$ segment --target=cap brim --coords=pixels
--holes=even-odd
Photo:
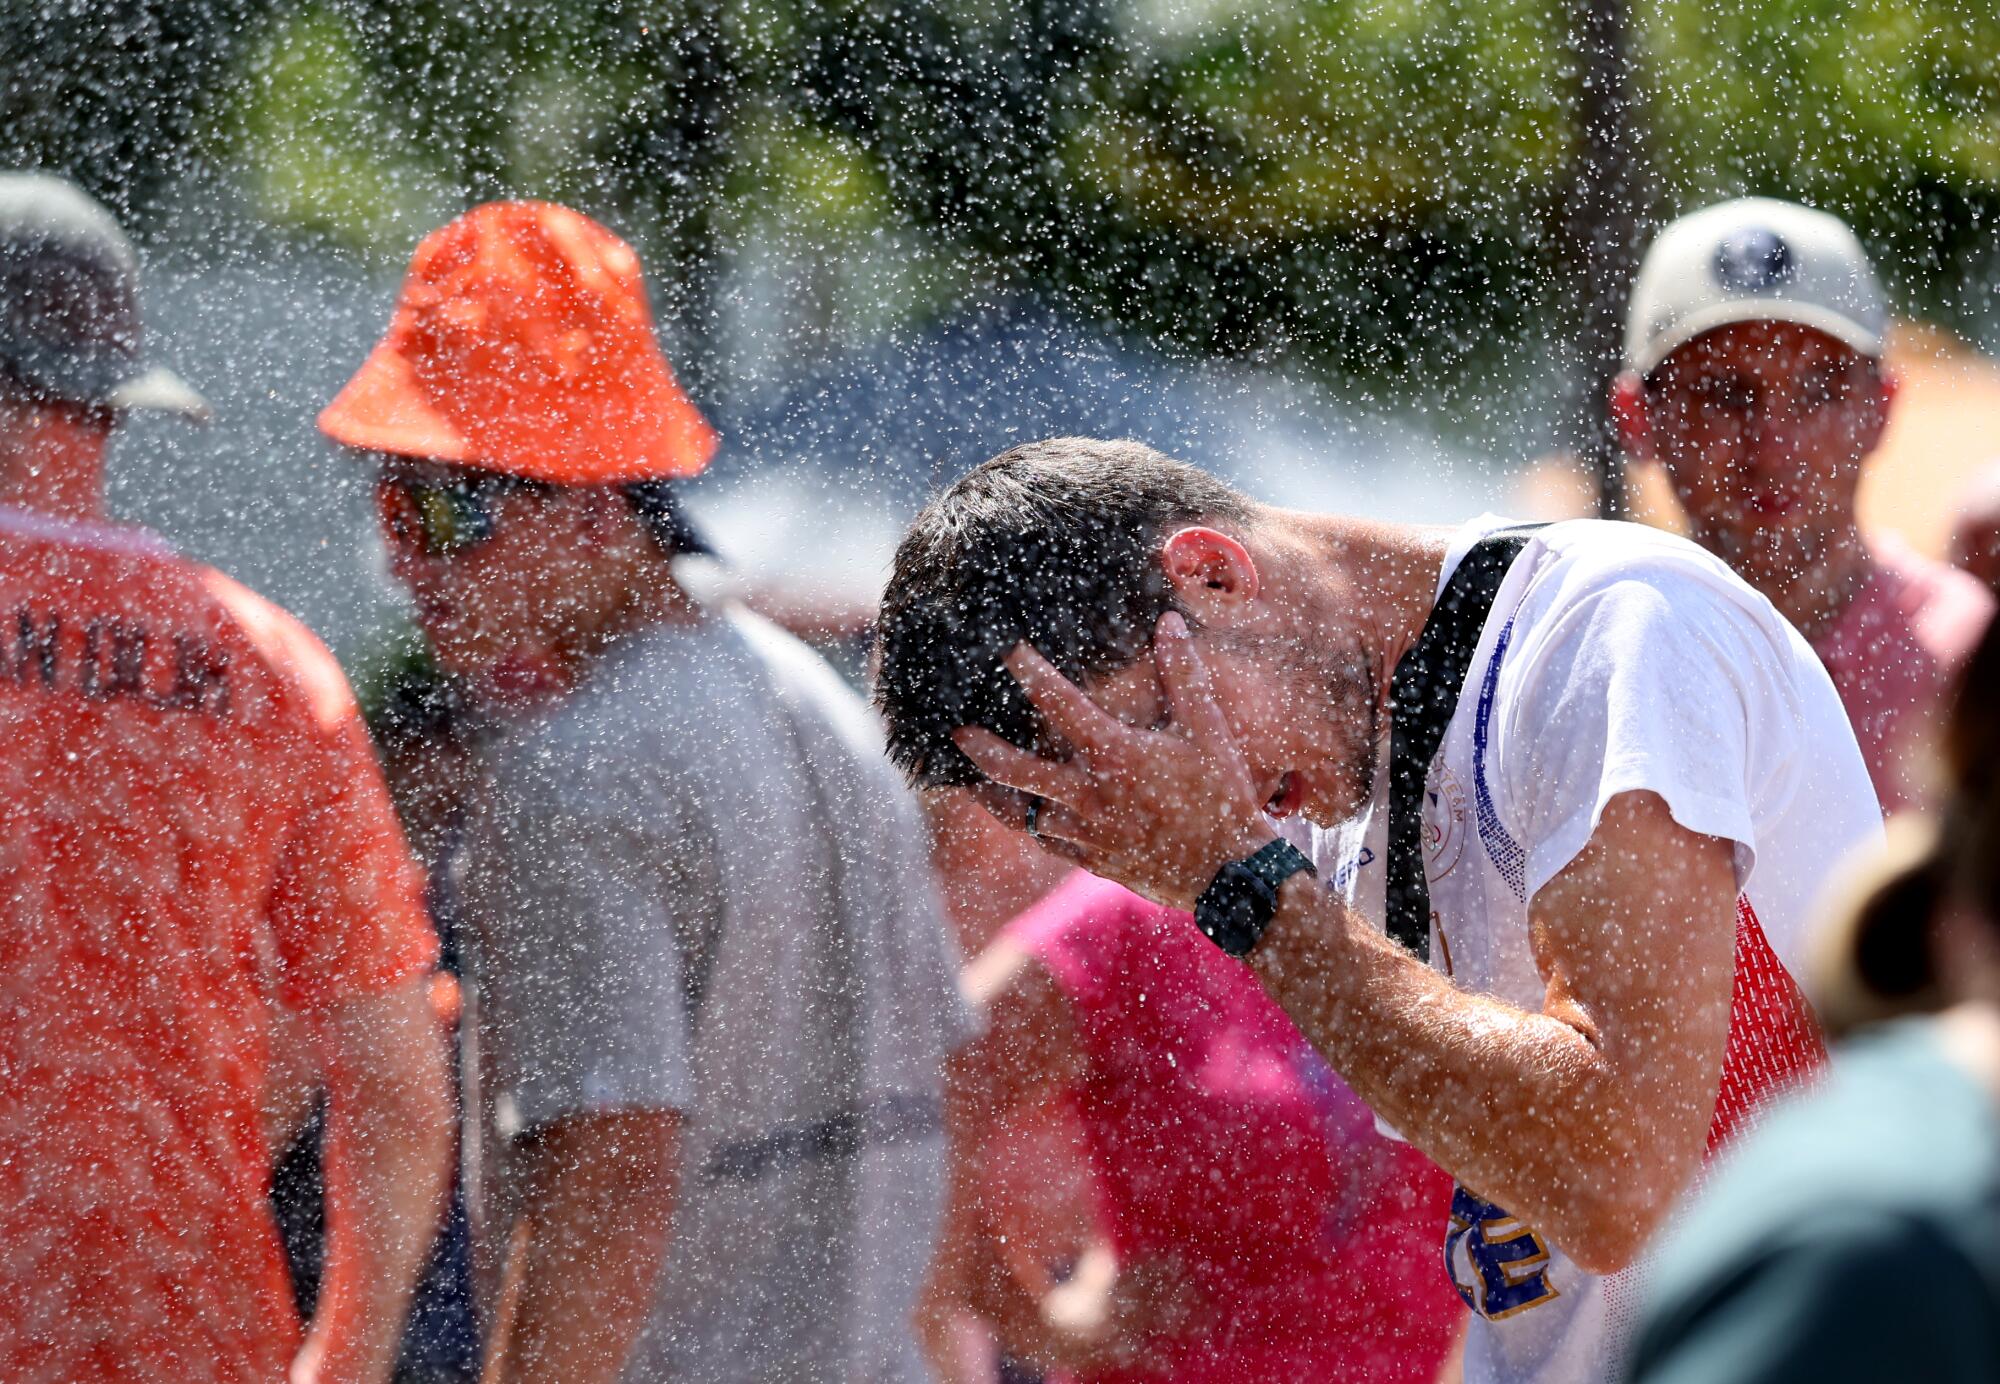
[[[154,366],[114,387],[101,402],[121,411],[147,411],[174,414],[198,423],[207,423],[212,420],[213,410],[207,401],[176,374],[162,366]]]
[[[1627,366],[1641,376],[1648,375],[1679,348],[1716,329],[1745,322],[1775,321],[1792,323],[1818,330],[1866,357],[1879,357],[1887,347],[1883,333],[1872,332],[1846,315],[1821,306],[1778,298],[1747,297],[1731,299],[1688,315],[1648,342],[1643,355],[1627,360]]]

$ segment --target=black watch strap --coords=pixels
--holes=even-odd
[[[1194,918],[1201,931],[1225,953],[1238,958],[1245,956],[1262,937],[1277,909],[1279,888],[1298,871],[1317,874],[1310,860],[1287,840],[1277,838],[1242,860],[1230,862],[1220,869],[1197,901]]]

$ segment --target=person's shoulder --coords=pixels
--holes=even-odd
[[[551,801],[577,792],[638,800],[651,799],[670,784],[709,782],[722,755],[725,760],[754,740],[774,687],[792,704],[812,701],[794,690],[820,660],[808,648],[754,616],[726,608],[690,621],[657,624],[634,634],[570,696],[529,725],[517,729],[491,756],[496,773],[510,785]]]
[[[1730,1384],[1775,1378],[1989,1380],[2000,1298],[1989,1263],[1994,1211],[1990,1196],[1973,1223],[1953,1222],[1874,1202],[1825,1203],[1725,1257],[1695,1253],[1651,1268],[1645,1308],[1625,1375],[1637,1384]]]
[[[1007,924],[1003,934],[1038,955],[1054,949],[1088,945],[1098,948],[1118,945],[1136,933],[1154,929],[1179,915],[1115,883],[1078,869]]]
[[[1534,571],[1539,585],[1554,580],[1571,592],[1579,593],[1622,581],[1638,581],[1677,587],[1693,584],[1756,610],[1769,605],[1723,561],[1688,538],[1646,524],[1617,520],[1577,519],[1550,524],[1538,534],[1540,554]]]
[[[1772,666],[1812,661],[1810,650],[1772,604],[1720,559],[1687,538],[1645,525],[1623,521],[1573,520],[1551,524],[1540,533],[1513,617],[1517,645],[1542,639],[1632,635],[1643,629],[1651,642],[1694,638]]]
[[[747,698],[746,655],[738,643],[713,620],[656,624],[627,636],[616,651],[602,659],[580,686],[531,724],[509,737],[505,758],[594,767],[601,772],[665,757],[676,761],[682,752],[727,734],[726,720],[739,714]]]
[[[101,610],[120,609],[135,614],[145,625],[157,624],[196,635],[212,634],[224,622],[203,585],[208,569],[182,555],[165,538],[142,526],[104,519],[72,519],[14,505],[0,504],[0,560],[12,585],[21,586],[31,601]]]
[[[189,563],[202,591],[222,614],[256,660],[278,682],[297,694],[301,706],[317,726],[328,730],[358,720],[359,709],[343,670],[323,642],[295,615],[215,569]]]
[[[1165,989],[1203,995],[1219,994],[1231,964],[1199,933],[1187,913],[1160,905],[1116,884],[1078,870],[1006,926],[1001,936],[1026,951],[1058,978],[1078,999],[1095,1000],[1110,995]]]
[[[857,713],[867,718],[866,702],[820,654],[796,636],[738,603],[730,603],[717,614],[717,620],[725,624],[788,694],[844,716]]]
[[[906,785],[887,757],[883,724],[861,694],[820,654],[793,635],[736,603],[728,606],[720,617],[759,665],[761,673],[791,716],[812,729],[814,744],[831,749],[852,768],[858,781],[867,784],[869,792],[900,801],[910,798]]]
[[[651,709],[664,706],[682,716],[700,716],[701,706],[714,697],[748,690],[759,682],[782,693],[790,702],[865,712],[865,703],[812,648],[772,623],[733,602],[722,602],[695,620],[658,624],[633,637],[629,651],[594,682],[592,693],[576,702],[579,708],[595,715],[650,714]]]

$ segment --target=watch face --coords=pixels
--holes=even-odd
[[[1198,921],[1206,935],[1228,954],[1241,957],[1253,947],[1275,912],[1276,895],[1263,880],[1238,861],[1224,867],[1202,898],[1197,910]]]

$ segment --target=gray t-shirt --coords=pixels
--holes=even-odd
[[[909,1319],[932,1245],[943,1189],[942,1060],[969,1028],[917,810],[882,754],[877,726],[863,702],[811,651],[761,620],[732,609],[630,637],[564,705],[491,746],[467,832],[462,876],[474,986],[470,1079],[482,1132],[467,1171],[489,1282],[519,1195],[505,1157],[513,1136],[569,1114],[621,1107],[682,1112],[680,1195],[661,1296],[625,1380],[897,1382],[924,1378]]]

